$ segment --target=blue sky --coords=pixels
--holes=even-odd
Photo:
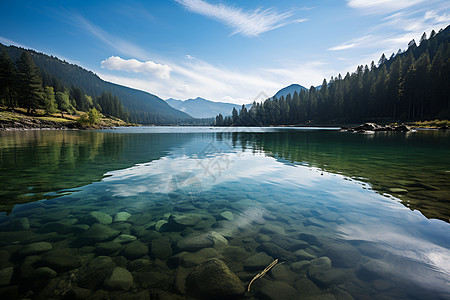
[[[340,73],[353,72],[357,65],[377,62],[382,53],[390,54],[406,47],[411,39],[419,40],[423,32],[436,31],[450,24],[450,2],[445,0],[374,0],[264,1],[250,0],[244,1],[188,0],[144,1],[71,1],[67,0],[29,1],[16,0],[0,2],[0,42],[37,50],[77,64],[96,73],[105,80],[147,91],[166,99],[172,97],[178,99],[201,97],[216,101],[232,102],[240,104],[252,102],[262,92],[270,97],[286,85],[296,83],[306,86],[319,85],[322,81]]]

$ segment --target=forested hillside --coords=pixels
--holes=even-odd
[[[110,113],[121,106],[117,102],[122,104],[127,115],[128,121],[136,123],[147,124],[163,124],[176,123],[191,120],[190,116],[171,107],[157,96],[144,92],[104,81],[95,74],[76,65],[62,61],[55,57],[36,52],[32,50],[27,50],[12,46],[6,47],[0,43],[0,51],[7,54],[13,63],[19,60],[23,52],[29,53],[32,59],[39,69],[39,74],[42,78],[43,86],[53,87],[56,92],[61,92],[68,91],[69,98],[75,101],[77,110],[85,110],[89,103],[89,98],[82,97],[79,95],[87,95],[92,99],[102,98],[97,103],[111,103],[105,113]],[[8,98],[7,88],[3,87],[1,91],[0,99],[4,99]]]
[[[406,51],[401,50],[387,58],[383,53],[377,65],[372,61],[371,65],[359,66],[354,73],[332,77],[328,83],[324,78],[320,91],[312,86],[308,91],[302,91],[276,99],[268,99],[262,103],[254,103],[249,112],[243,107],[239,112],[235,111],[231,117],[216,116],[216,125],[277,125],[333,123],[338,124],[372,121],[381,122],[404,121],[412,121],[450,118],[450,26],[436,34],[433,29],[428,39],[425,32],[418,44],[413,40],[409,43]]]

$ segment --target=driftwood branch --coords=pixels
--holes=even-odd
[[[262,277],[273,267],[278,263],[278,259],[275,259],[271,264],[267,266],[264,270],[256,275],[250,282],[247,289],[247,292],[250,292],[250,289],[253,282],[258,279]]]

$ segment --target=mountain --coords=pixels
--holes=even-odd
[[[233,108],[237,108],[238,112],[242,105],[232,104],[233,103],[215,102],[198,97],[194,99],[183,100],[179,100],[171,98],[166,100],[167,103],[174,108],[186,113],[195,118],[212,118],[219,114],[226,116],[231,115]],[[251,104],[246,106],[247,108],[251,108]]]
[[[303,90],[307,91],[308,89],[298,84],[292,84],[288,86],[284,88],[283,88],[276,93],[273,97],[278,99],[282,96],[286,97],[289,94],[293,95],[296,90],[299,94],[301,90]]]
[[[15,46],[7,46],[0,44],[0,49],[6,50],[13,61],[17,61],[23,51],[29,52],[37,66],[40,68],[44,80],[56,80],[68,88],[74,86],[79,88],[86,94],[93,97],[101,96],[104,91],[108,91],[117,96],[130,115],[129,121],[142,124],[171,124],[189,121],[192,121],[192,117],[185,113],[175,109],[169,105],[162,99],[152,94],[105,81],[101,79],[94,73],[78,66],[61,60],[56,57],[37,52],[33,50],[22,49]]]

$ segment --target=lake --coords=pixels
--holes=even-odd
[[[212,299],[221,297],[243,299],[450,299],[450,133],[430,130],[406,133],[380,132],[369,134],[340,132],[334,128],[285,128],[137,127],[90,131],[22,131],[0,132],[0,293],[2,299],[45,299],[52,298],[85,299]],[[249,282],[277,259],[276,264],[248,287]]]

